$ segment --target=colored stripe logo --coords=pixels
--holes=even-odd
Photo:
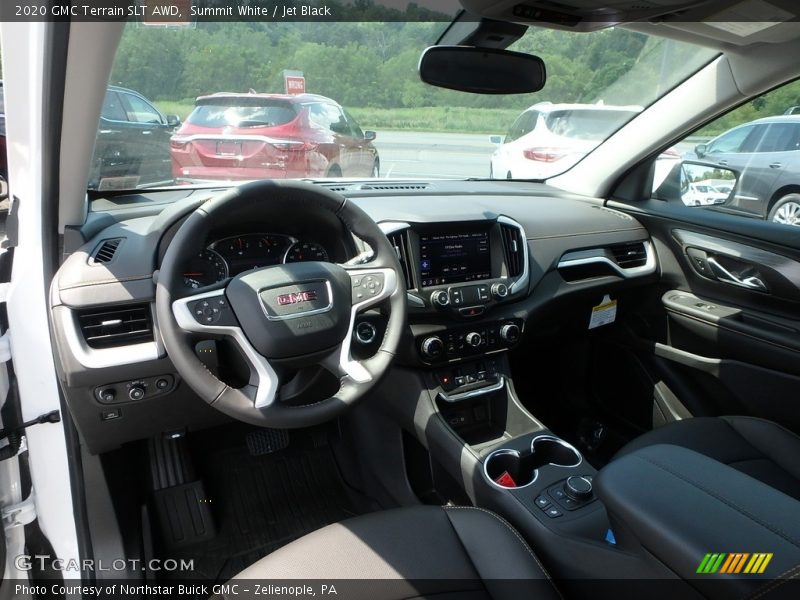
[[[707,553],[702,560],[695,573],[702,574],[762,574],[765,570],[773,557],[773,553]]]

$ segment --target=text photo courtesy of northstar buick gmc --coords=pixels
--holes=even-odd
[[[639,3],[463,0],[437,4],[331,4],[332,18],[263,20],[210,15],[185,22],[161,15],[52,17],[1,6],[2,83],[8,168],[0,265],[0,509],[3,519],[3,597],[311,597],[368,598],[693,599],[796,598],[800,543],[800,253],[797,168],[800,31],[795,3],[787,1],[655,0]]]

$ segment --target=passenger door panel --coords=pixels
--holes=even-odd
[[[652,325],[644,331],[665,332],[637,342],[638,350],[651,353],[652,363],[695,415],[744,414],[770,419],[800,432],[800,299],[800,236],[791,227],[774,225],[700,209],[691,209],[656,200],[633,204],[609,202],[610,206],[634,214],[650,232],[657,250],[662,271],[662,287],[653,289],[661,298],[651,298],[651,306],[660,306],[660,312],[637,315]],[[742,224],[749,224],[754,235],[742,235]],[[761,233],[772,233],[773,240],[763,239]],[[656,327],[654,320],[664,320]]]

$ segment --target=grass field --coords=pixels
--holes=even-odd
[[[388,108],[347,108],[363,129],[379,130],[467,133],[486,134],[504,134],[521,111],[514,109],[472,109],[456,107]],[[182,101],[155,101],[156,106],[165,114],[177,114],[183,121],[193,109],[193,103],[190,99]]]

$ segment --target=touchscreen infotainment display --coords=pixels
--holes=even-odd
[[[487,279],[491,277],[491,265],[489,235],[488,231],[462,231],[453,230],[431,233],[420,233],[420,267],[422,287]]]

